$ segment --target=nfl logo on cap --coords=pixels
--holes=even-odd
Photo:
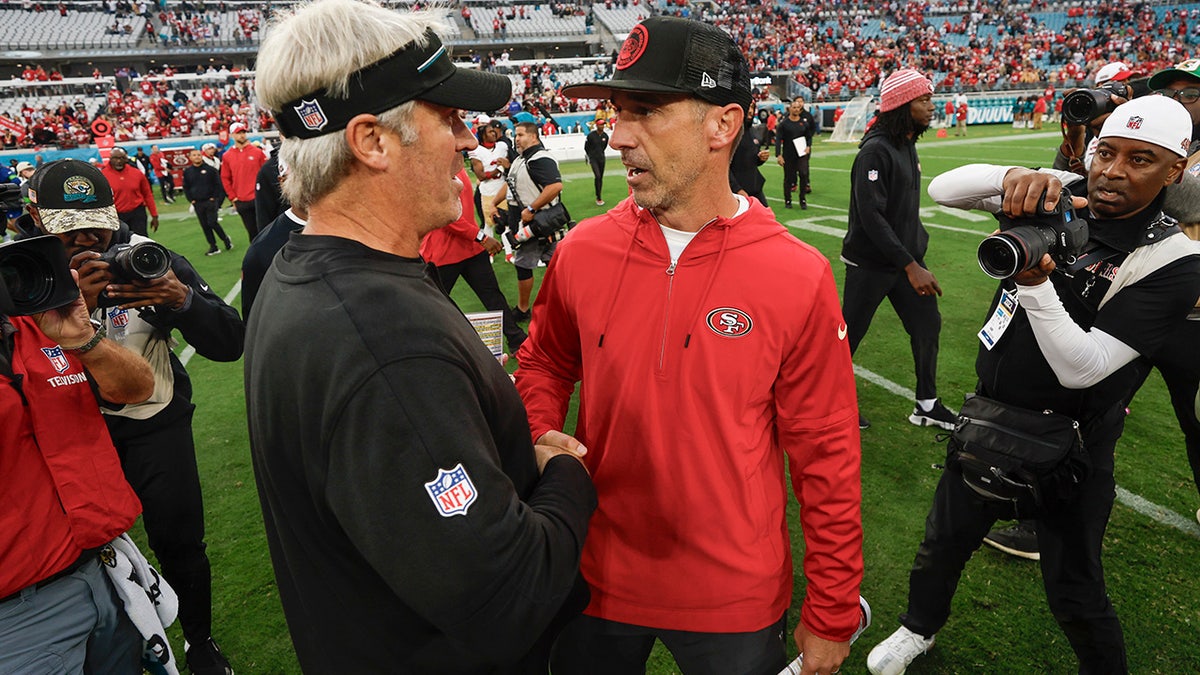
[[[432,481],[424,484],[439,514],[443,517],[449,517],[457,515],[466,515],[468,508],[476,499],[478,495],[472,482],[461,463],[449,470],[439,469],[438,476]]]
[[[1135,116],[1129,118],[1127,122],[1127,128],[1136,130],[1141,128],[1143,122],[1143,118],[1139,116]]]
[[[306,101],[302,100],[300,105],[294,107],[295,112],[297,113],[306,129],[313,131],[320,131],[329,121],[316,100]]]

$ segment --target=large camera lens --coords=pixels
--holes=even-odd
[[[1078,90],[1070,93],[1063,99],[1062,112],[1063,119],[1070,124],[1079,125],[1088,124],[1097,117],[1103,114],[1112,112],[1115,108],[1112,101],[1112,93],[1104,89],[1095,89],[1091,90]]]
[[[132,276],[145,280],[157,278],[166,274],[170,266],[170,260],[168,252],[161,246],[152,242],[143,242],[134,245],[126,254],[127,266]]]
[[[155,242],[146,241],[133,244],[121,244],[114,246],[102,255],[101,259],[111,265],[115,281],[146,281],[164,276],[170,268],[170,253],[163,247]]]
[[[1031,226],[1018,226],[988,237],[981,242],[978,248],[977,256],[980,267],[987,275],[997,279],[1005,279],[1036,266],[1053,242],[1053,233],[1048,233],[1037,227]]]
[[[54,235],[46,235],[0,244],[0,314],[12,316],[32,315],[69,304],[78,297],[79,291],[71,276],[65,250],[61,242]]]
[[[32,255],[21,249],[0,257],[0,276],[13,303],[19,306],[39,305],[47,301],[55,290],[55,280],[54,271],[46,259]]]

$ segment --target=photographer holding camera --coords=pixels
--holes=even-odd
[[[512,163],[503,185],[491,200],[485,212],[489,220],[494,220],[500,203],[507,200],[508,228],[506,235],[514,247],[514,264],[517,270],[519,300],[512,313],[518,322],[529,321],[531,314],[531,298],[533,286],[533,270],[540,262],[548,264],[569,220],[560,198],[563,184],[557,161],[542,145],[537,125],[528,121],[515,124],[515,144],[520,154]],[[534,218],[542,211],[559,213],[567,218]]]
[[[141,508],[125,479],[103,423],[92,387],[106,400],[133,405],[151,394],[154,378],[145,360],[114,343],[88,316],[86,307],[65,267],[65,257],[58,242],[44,238],[0,246],[0,414],[5,422],[0,427],[0,495],[0,593],[0,672],[96,672],[133,675],[141,673],[142,637],[131,622],[99,557],[100,548],[132,527]],[[118,221],[110,199],[108,205],[83,212],[85,218]],[[54,275],[58,290],[47,290],[44,271],[54,256],[61,267]],[[75,218],[76,213],[47,209],[44,219],[52,225]],[[0,191],[0,206],[19,205],[19,192]],[[22,301],[42,294],[57,301],[26,307]],[[26,275],[31,268],[43,273]]]
[[[965,402],[911,572],[907,609],[896,632],[872,651],[867,662],[872,673],[896,675],[933,646],[934,636],[949,617],[951,600],[964,565],[997,519],[1036,516],[1043,578],[1050,609],[1078,657],[1081,673],[1128,672],[1120,622],[1105,590],[1100,548],[1114,497],[1114,448],[1123,428],[1125,400],[1139,381],[1138,356],[1152,356],[1163,347],[1165,337],[1183,321],[1200,293],[1200,255],[1171,219],[1161,212],[1165,188],[1178,180],[1185,167],[1192,121],[1179,103],[1153,95],[1122,104],[1105,120],[1086,182],[1069,173],[970,164],[935,178],[928,192],[940,204],[1003,213],[1015,224],[1026,221],[1038,226],[1057,217],[1063,230],[1074,214],[1058,205],[1064,181],[1073,192],[1087,191],[1088,238],[1080,250],[1064,250],[1061,239],[1042,256],[1031,241],[1032,265],[1001,283],[980,336],[977,396]],[[982,487],[970,451],[981,457],[994,450],[1016,450],[1032,456],[1040,445],[1029,437],[1050,438],[1029,427],[1012,431],[1026,438],[1005,448],[996,443],[967,438],[964,431],[980,420],[998,430],[997,417],[970,417],[988,404],[1010,418],[1035,411],[1035,417],[1067,425],[1068,448],[1046,448],[1064,457],[1063,465],[1082,459],[1082,469],[1064,477],[1053,468],[1036,470],[1027,465],[993,469],[991,487]]]
[[[1156,73],[1149,79],[1132,80],[1133,71],[1123,62],[1111,62],[1098,71],[1095,79],[1097,88],[1092,90],[1081,89],[1071,92],[1064,104],[1064,141],[1054,162],[1054,169],[1069,169],[1085,176],[1098,142],[1095,137],[1111,112],[1128,98],[1154,93],[1178,100],[1191,115],[1192,127],[1189,167],[1177,182],[1167,187],[1162,209],[1165,214],[1179,221],[1179,226],[1191,239],[1200,240],[1200,143],[1200,59],[1191,59]],[[1181,324],[1144,371],[1143,380],[1150,375],[1151,365],[1160,372],[1167,386],[1177,419],[1185,437],[1186,450],[1195,483],[1200,491],[1200,419],[1196,415],[1195,401],[1200,382],[1200,357],[1193,345],[1200,336],[1200,322],[1194,318]],[[984,542],[1009,554],[1033,560],[1040,558],[1034,520],[994,529],[985,537]],[[1079,157],[1079,161],[1069,161],[1068,154]],[[1131,400],[1140,384],[1128,395]]]
[[[120,228],[117,219],[101,221],[93,217],[96,204],[113,205],[113,194],[103,174],[89,164],[75,160],[60,160],[44,166],[31,180],[30,213],[39,231],[57,236],[65,246],[87,307],[112,340],[149,362],[154,372],[154,390],[149,399],[135,405],[116,405],[105,397],[101,407],[126,477],[142,501],[147,538],[159,561],[163,575],[179,595],[180,621],[187,644],[188,668],[198,675],[227,675],[233,672],[211,636],[211,571],[205,551],[203,506],[191,426],[193,411],[190,377],[173,350],[172,330],[177,329],[198,354],[215,361],[235,361],[241,356],[245,328],[236,310],[223,302],[185,259],[146,238]],[[52,211],[57,215],[52,221],[43,214]]]

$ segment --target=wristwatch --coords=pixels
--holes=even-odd
[[[91,339],[82,345],[75,347],[63,347],[64,351],[73,353],[78,355],[87,353],[96,347],[106,336],[106,328],[105,324],[95,319],[90,319],[90,322],[95,331]]]
[[[475,242],[482,242],[488,237],[485,231],[481,229],[478,232],[475,238]]]

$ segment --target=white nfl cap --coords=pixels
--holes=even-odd
[[[1098,86],[1113,80],[1118,81],[1122,81],[1129,78],[1133,73],[1130,67],[1122,62],[1111,62],[1100,68],[1095,77],[1095,84]]]
[[[1102,139],[1113,137],[1142,141],[1163,147],[1182,157],[1186,157],[1191,143],[1192,122],[1190,114],[1182,104],[1165,96],[1152,95],[1134,99],[1117,107],[1105,122],[1098,138]]]

